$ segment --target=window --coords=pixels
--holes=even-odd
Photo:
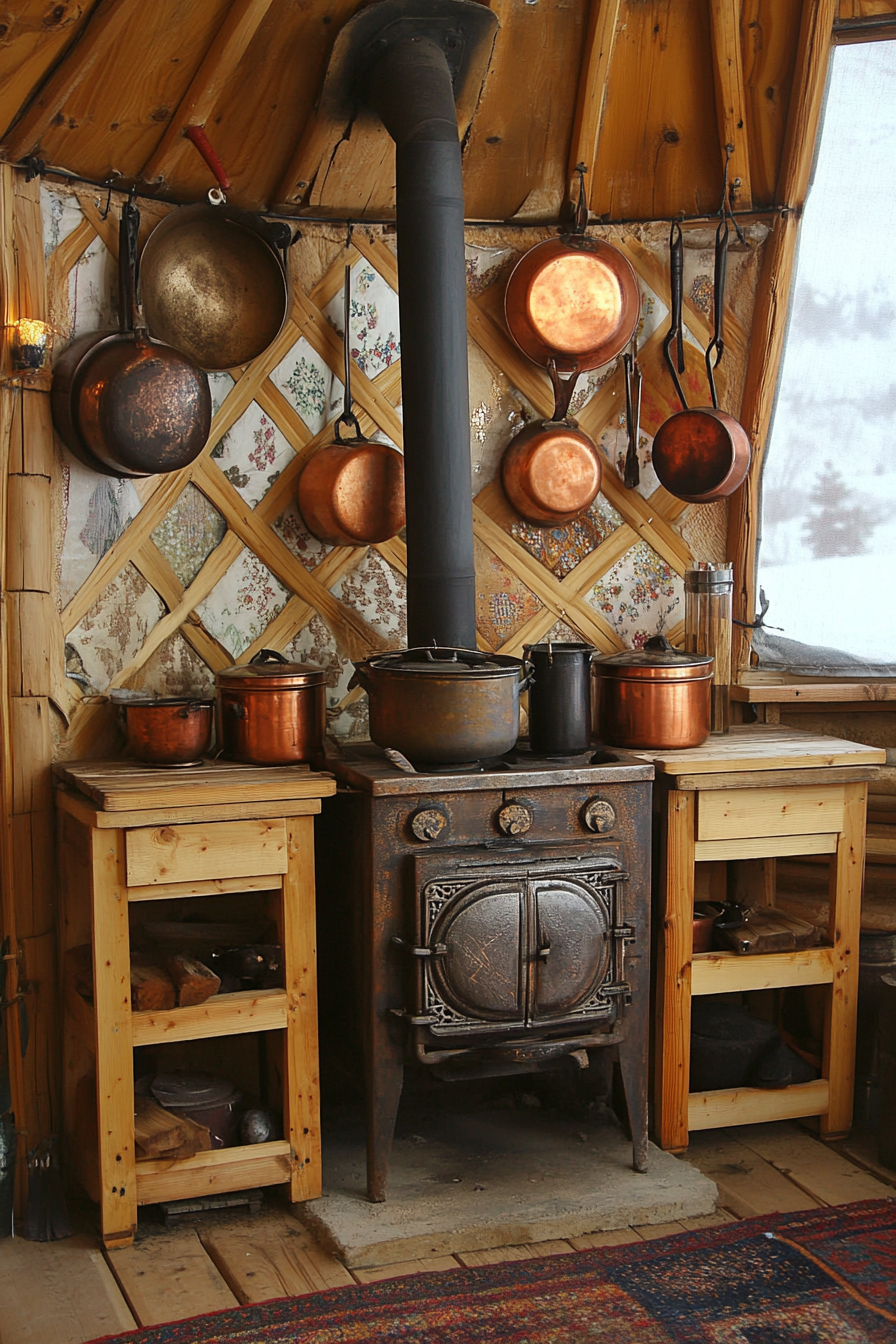
[[[775,410],[763,475],[759,584],[770,601],[767,623],[809,649],[793,649],[763,632],[756,644],[761,666],[789,665],[793,671],[851,674],[896,674],[896,351],[896,41],[883,41],[835,48],[813,182],[801,224],[795,284]],[[842,650],[847,657],[828,655],[829,649]]]

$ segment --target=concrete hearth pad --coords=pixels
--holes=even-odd
[[[537,1242],[709,1214],[716,1208],[716,1185],[689,1164],[651,1145],[647,1174],[632,1172],[630,1143],[618,1127],[535,1108],[418,1114],[400,1127],[393,1149],[386,1203],[375,1205],[366,1201],[364,1128],[357,1117],[342,1116],[324,1125],[324,1196],[300,1207],[299,1216],[347,1266],[361,1268],[436,1255]]]

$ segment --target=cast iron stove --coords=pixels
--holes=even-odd
[[[325,801],[317,832],[318,910],[323,1020],[343,1038],[362,1036],[365,1067],[369,1198],[383,1200],[405,1065],[427,1068],[446,1080],[587,1066],[590,1049],[615,1047],[626,1097],[636,1170],[646,1168],[651,796],[652,767],[622,752],[591,753],[572,762],[538,760],[522,745],[508,757],[485,763],[478,773],[402,773],[376,747],[360,747],[326,763],[340,785],[335,799]]]

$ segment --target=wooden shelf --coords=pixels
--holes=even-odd
[[[730,692],[732,700],[744,703],[764,704],[769,703],[792,704],[803,702],[826,704],[835,703],[869,703],[880,704],[882,708],[896,707],[896,680],[887,680],[866,682],[858,681],[843,681],[829,682],[811,681],[765,682],[731,685]]]
[[[258,1186],[281,1184],[289,1181],[296,1163],[290,1144],[284,1140],[248,1146],[231,1147],[198,1153],[188,1158],[174,1159],[144,1159],[136,1162],[137,1204],[148,1204],[170,1199],[192,1198],[201,1195],[226,1192]]]
[[[702,953],[693,955],[691,974],[691,996],[781,988],[796,985],[832,984],[834,976],[832,947],[819,947],[800,951],[752,955],[741,955],[734,951]]]
[[[820,1078],[809,1082],[778,1089],[741,1088],[691,1093],[687,1099],[687,1126],[689,1130],[697,1130],[799,1118],[827,1113],[830,1103],[830,1087],[827,1079]]]
[[[285,989],[273,989],[240,991],[213,996],[201,1004],[182,1008],[136,1012],[132,1014],[133,1045],[140,1046],[286,1028],[288,1005]]]

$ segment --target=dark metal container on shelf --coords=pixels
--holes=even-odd
[[[596,658],[592,664],[593,715],[600,741],[612,746],[667,750],[694,747],[702,744],[710,734],[711,694],[713,660],[711,656],[685,653],[673,648],[664,637],[658,636],[646,641],[644,648]]]
[[[518,658],[473,650],[432,647],[404,650],[375,656],[358,664],[350,685],[361,685],[369,694],[371,739],[379,746],[400,751],[414,764],[463,764],[500,756],[515,746],[519,733],[519,696],[528,683],[524,663]]]
[[[313,761],[322,751],[325,728],[325,670],[315,665],[291,662],[275,651],[262,649],[248,664],[234,666],[219,672],[216,679],[220,711],[220,734],[224,756],[261,765],[294,764]]]
[[[584,643],[547,643],[524,646],[525,657],[532,666],[532,678],[528,693],[529,735],[532,751],[545,755],[573,755],[586,751],[591,744],[592,724],[590,685],[590,663],[599,651]]]

